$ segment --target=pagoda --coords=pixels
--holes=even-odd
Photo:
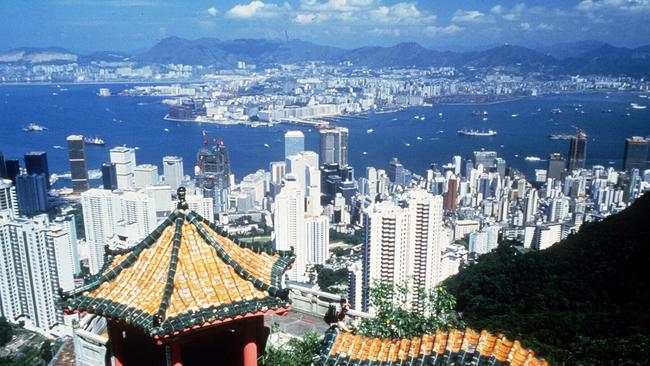
[[[186,190],[182,186],[178,191],[179,202],[176,210],[143,241],[128,250],[108,251],[105,267],[84,286],[63,294],[65,313],[92,313],[106,318],[112,354],[115,366],[134,365],[257,365],[257,360],[264,348],[267,336],[264,326],[264,314],[286,314],[291,308],[287,290],[282,285],[283,276],[294,260],[292,253],[248,247],[230,238],[219,228],[188,208],[185,198]]]

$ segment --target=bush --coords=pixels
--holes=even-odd
[[[277,347],[271,346],[267,347],[266,353],[259,360],[261,365],[268,366],[311,366],[313,358],[317,356],[322,342],[322,337],[312,332],[308,332],[304,334],[303,339],[291,339],[284,347]]]

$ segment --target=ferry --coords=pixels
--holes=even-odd
[[[525,159],[526,161],[535,162],[541,161],[541,158],[540,158],[536,156],[527,156]]]
[[[497,132],[493,130],[482,131],[476,130],[471,130],[464,129],[456,131],[458,134],[466,136],[471,136],[486,137],[493,136],[497,135]]]
[[[27,126],[23,127],[23,131],[28,132],[41,132],[47,130],[47,128],[41,125],[39,125],[35,123],[29,123]]]
[[[638,110],[642,110],[647,108],[647,106],[638,104],[636,103],[630,103],[631,108],[634,109]]]
[[[572,134],[568,134],[556,133],[555,134],[551,134],[547,137],[552,140],[569,140],[576,136]]]
[[[102,139],[98,137],[90,138],[92,137],[84,137],[84,139],[83,140],[85,144],[92,145],[103,146],[105,145],[105,141]]]

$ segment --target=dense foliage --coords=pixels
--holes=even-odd
[[[337,293],[336,289],[332,288],[333,286],[342,285],[346,285],[348,280],[348,272],[347,268],[343,268],[335,270],[319,267],[321,268],[317,268],[318,273],[317,282],[321,290],[332,293]]]
[[[316,357],[321,346],[322,337],[312,332],[306,332],[302,339],[293,338],[289,340],[287,344],[281,347],[271,346],[267,347],[266,352],[260,359],[260,364],[266,366],[310,366],[314,357]]]
[[[359,325],[358,333],[369,337],[390,338],[410,338],[426,334],[435,334],[436,329],[446,329],[463,326],[457,319],[454,309],[456,304],[455,298],[447,292],[443,286],[427,291],[421,288],[418,295],[421,300],[419,309],[412,305],[411,286],[404,284],[395,285],[391,283],[381,282],[375,282],[369,287],[368,294],[375,311],[375,317],[368,319],[363,319]]]
[[[522,254],[508,244],[503,244],[494,252],[480,257],[477,262],[446,281],[447,288],[457,299],[457,310],[463,313],[464,319],[471,327],[489,329],[494,332],[503,332],[510,337],[523,340],[525,346],[532,348],[555,364],[578,365],[606,364],[613,365],[645,365],[649,364],[650,326],[650,288],[648,278],[648,267],[650,256],[650,233],[648,222],[650,215],[650,195],[645,195],[620,214],[611,216],[598,223],[584,224],[579,232],[546,250]]]
[[[339,232],[331,228],[329,234],[330,238],[330,242],[334,243],[337,242],[342,242],[346,244],[353,245],[359,244],[363,242],[363,234],[361,230],[354,231],[354,234],[348,234]]]
[[[13,328],[11,324],[3,317],[0,317],[0,346],[4,346],[5,345],[11,340],[13,333]]]

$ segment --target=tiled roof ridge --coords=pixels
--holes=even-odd
[[[223,248],[220,244],[211,237],[205,228],[201,225],[202,219],[199,215],[192,211],[186,214],[188,222],[195,226],[200,236],[210,245],[215,249],[218,256],[228,265],[242,278],[247,281],[252,283],[257,289],[268,292],[272,296],[276,296],[285,299],[288,297],[288,289],[281,289],[277,280],[271,284],[267,284],[253,275],[231,257]],[[275,266],[278,261],[273,265]]]
[[[170,263],[166,280],[164,291],[159,308],[154,318],[154,325],[159,325],[165,318],[165,314],[169,306],[171,297],[174,287],[174,282],[178,261],[178,255],[180,247],[182,232],[182,226],[185,220],[185,215],[181,212],[175,221],[175,231],[174,233],[172,247]]]
[[[503,334],[494,335],[484,329],[480,334],[471,328],[463,330],[453,329],[449,331],[437,330],[435,335],[426,334],[410,339],[371,338],[346,332],[338,334],[334,331],[327,331],[317,365],[370,365],[377,366],[400,365],[438,365],[463,366],[468,365],[519,366],[548,366],[548,362],[536,356],[532,350],[524,348],[518,340],[511,341]]]

